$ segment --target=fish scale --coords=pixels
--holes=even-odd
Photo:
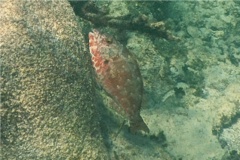
[[[98,82],[103,88],[110,96],[116,105],[112,106],[115,111],[130,121],[130,130],[134,133],[139,130],[150,132],[147,126],[140,115],[141,104],[142,102],[143,84],[141,76],[138,65],[136,61],[128,50],[121,44],[111,37],[102,34],[96,30],[92,30],[94,31],[89,33],[89,48],[92,58],[93,66],[96,72]]]

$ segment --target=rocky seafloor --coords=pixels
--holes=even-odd
[[[240,31],[240,5],[239,1],[234,1],[191,1],[179,2],[175,1],[169,2],[160,1],[156,2],[99,2],[95,4],[100,10],[106,8],[109,17],[107,26],[102,25],[96,21],[92,21],[93,27],[98,28],[106,32],[116,32],[118,37],[125,36],[124,38],[127,48],[136,55],[140,67],[144,82],[145,89],[143,107],[141,114],[149,127],[151,132],[147,135],[131,135],[126,128],[122,129],[117,137],[111,139],[108,145],[112,152],[113,159],[158,159],[201,160],[239,159],[240,155],[240,69],[240,38],[238,34]],[[108,133],[114,135],[118,128],[115,123],[111,123],[107,116],[103,118],[108,127]],[[146,24],[144,25],[137,20],[131,23],[123,17],[129,14],[134,17],[140,16]],[[131,27],[130,25],[138,25],[141,27]],[[160,30],[160,34],[156,33]]]

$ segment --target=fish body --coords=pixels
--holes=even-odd
[[[130,130],[134,133],[139,130],[150,132],[147,126],[140,115],[140,111],[141,107],[143,90],[143,84],[140,72],[138,65],[136,61],[128,50],[121,44],[111,37],[104,35],[100,33],[96,30],[93,31],[89,33],[89,48],[91,55],[92,59],[92,63],[97,75],[97,78],[100,84],[104,89],[110,96],[116,104],[113,108],[115,111],[130,121]]]

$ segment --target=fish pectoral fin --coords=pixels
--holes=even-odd
[[[117,137],[121,131],[126,122],[126,120],[123,120],[123,121],[117,132],[116,132],[114,136],[114,140],[116,140]]]

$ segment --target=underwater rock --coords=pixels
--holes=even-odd
[[[0,113],[1,119],[1,150],[0,159],[104,159],[108,159],[99,124],[99,120],[96,108],[93,100],[94,94],[92,78],[90,71],[91,63],[89,55],[84,52],[86,48],[81,31],[81,27],[77,23],[76,18],[68,1],[19,1],[2,1],[0,4],[1,24],[0,22],[1,44],[1,109]]]

